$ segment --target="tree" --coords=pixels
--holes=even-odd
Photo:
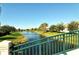
[[[72,21],[72,22],[68,24],[68,29],[69,31],[78,30],[79,23],[74,21]]]
[[[44,23],[39,26],[39,30],[43,31],[44,32],[48,31],[47,30],[48,24],[46,23]]]
[[[7,34],[11,33],[9,32],[11,31],[9,26],[7,25],[5,25],[1,27],[1,31],[2,31]]]
[[[30,31],[34,31],[34,28],[31,28]]]
[[[57,32],[57,26],[55,25],[51,25],[49,29],[50,32]]]
[[[64,24],[62,23],[55,25],[51,25],[49,29],[50,32],[59,32],[64,30],[65,28]]]
[[[30,31],[30,29],[26,29],[26,31]]]
[[[35,28],[34,28],[35,31],[39,29]]]
[[[63,31],[65,28],[64,24],[62,23],[58,24],[57,25],[57,32]]]
[[[9,32],[13,32],[16,31],[16,28],[12,26],[6,25],[5,25],[0,28],[4,30],[3,31]]]
[[[16,28],[12,26],[6,25],[2,26],[1,26],[0,30],[0,34],[1,36],[4,35],[10,34],[10,32],[12,32],[16,31]]]

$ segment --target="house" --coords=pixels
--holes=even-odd
[[[69,32],[68,29],[69,28],[66,28],[62,31],[65,32]]]

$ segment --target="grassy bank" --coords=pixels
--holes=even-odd
[[[51,36],[57,35],[62,33],[54,32],[48,32],[38,31],[34,31],[37,33],[41,35],[46,37]]]
[[[26,38],[19,32],[12,32],[11,34],[3,36],[0,37],[0,42],[4,40],[8,40],[12,42],[14,44],[20,44],[25,42],[26,40]]]

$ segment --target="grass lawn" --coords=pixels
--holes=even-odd
[[[48,32],[38,31],[34,31],[41,35],[45,36],[45,37],[57,35],[62,33],[54,32]]]
[[[0,42],[4,40],[8,40],[13,42],[12,43],[16,44],[20,44],[26,41],[26,38],[19,32],[14,32],[9,35],[1,36],[0,38]]]

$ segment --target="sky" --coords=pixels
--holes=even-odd
[[[75,20],[78,21],[79,19],[79,4],[75,3],[77,4],[69,4],[65,3],[67,4],[62,3],[64,4],[60,3],[48,3],[50,4],[44,3],[25,3],[27,4],[19,3],[20,4],[16,3],[16,4],[11,3],[9,4],[0,4],[1,10],[0,17],[0,21],[2,25],[8,25],[15,26],[17,28],[24,28],[22,29],[33,28],[41,26],[39,25],[43,23],[48,23],[49,25],[49,26],[54,24],[61,23],[61,22],[65,23],[65,24]]]

